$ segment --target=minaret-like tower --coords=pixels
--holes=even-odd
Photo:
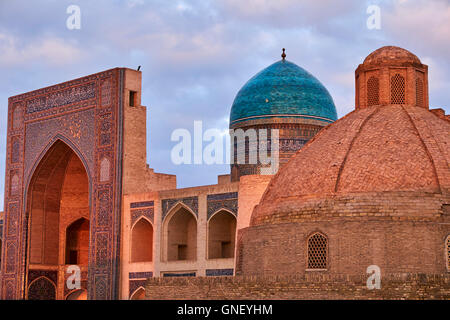
[[[355,72],[355,84],[356,88],[355,103],[356,109],[379,105],[409,105],[421,107],[429,109],[428,86],[428,66],[421,63],[420,59],[415,55],[405,49],[393,46],[385,46],[371,53],[358,67]]]

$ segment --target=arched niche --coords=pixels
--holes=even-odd
[[[212,215],[208,222],[208,259],[232,258],[234,257],[236,228],[237,221],[235,215],[226,210],[221,210]]]
[[[132,228],[131,233],[131,262],[149,262],[153,261],[153,228],[150,222],[146,218],[141,218],[136,222]]]
[[[192,261],[197,259],[197,220],[195,215],[186,207],[180,204],[173,208],[172,211],[165,220],[164,227],[165,244],[167,261],[191,260]]]

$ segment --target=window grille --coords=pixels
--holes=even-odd
[[[317,233],[313,235],[308,239],[308,269],[327,269],[327,238],[321,234]]]
[[[391,79],[391,104],[405,104],[405,81],[404,77],[399,74],[395,74]]]
[[[368,79],[367,84],[367,104],[368,106],[379,105],[379,82],[378,78],[372,76]]]
[[[424,98],[423,81],[419,78],[417,78],[416,81],[416,105],[419,107],[423,107],[424,105]]]

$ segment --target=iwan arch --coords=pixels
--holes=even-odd
[[[279,129],[280,169],[275,176],[261,175],[264,164],[231,163],[230,175],[219,176],[215,185],[176,189],[176,176],[156,173],[146,163],[146,109],[141,103],[141,72],[124,68],[113,69],[9,98],[5,196],[5,212],[0,222],[0,295],[2,299],[139,299],[150,298],[190,298],[190,292],[197,292],[200,298],[250,298],[254,296],[270,298],[308,298],[312,292],[318,297],[352,298],[327,291],[330,283],[342,276],[366,278],[365,267],[377,264],[390,280],[400,275],[429,279],[427,290],[436,289],[431,295],[445,296],[450,266],[449,191],[448,145],[449,119],[441,109],[430,110],[428,103],[428,68],[412,53],[398,47],[383,47],[369,55],[355,72],[356,100],[355,111],[338,120],[333,100],[324,86],[308,72],[285,58],[264,69],[248,81],[237,94],[230,112],[230,129]],[[202,282],[192,279],[189,286],[180,285],[185,277],[219,277],[221,285],[203,296]],[[81,288],[67,288],[68,268],[75,265],[81,269]],[[233,141],[236,160],[240,151],[247,160],[252,155],[247,143],[241,148]],[[285,290],[276,291],[284,277],[291,277]],[[302,289],[311,285],[321,287],[318,291]]]

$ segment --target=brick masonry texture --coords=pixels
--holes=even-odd
[[[181,300],[188,299],[211,300],[218,299],[222,300],[245,299],[257,300],[262,299],[376,299],[450,299],[450,274],[400,274],[387,274],[381,277],[381,290],[369,290],[366,285],[367,275],[359,276],[327,275],[319,274],[298,276],[228,277],[167,278],[153,278],[148,280],[146,284],[146,299]]]
[[[279,211],[278,207],[285,201],[295,200],[301,205],[304,199],[310,197],[325,197],[349,193],[364,192],[419,191],[435,193],[448,193],[450,189],[450,170],[447,165],[450,161],[449,146],[449,135],[441,133],[450,132],[450,122],[442,119],[425,109],[412,106],[402,106],[390,105],[381,107],[369,107],[352,112],[324,129],[304,146],[275,176],[270,183],[261,202],[253,213],[253,221],[265,220],[264,216]]]
[[[313,272],[319,272],[327,274],[346,274],[355,275],[365,273],[367,267],[371,265],[378,265],[384,273],[399,273],[403,272],[418,273],[446,273],[445,240],[450,233],[450,218],[431,221],[417,221],[397,220],[367,217],[332,218],[327,221],[304,221],[297,223],[288,223],[250,227],[239,231],[236,267],[236,275],[265,275],[288,274],[303,274]],[[321,271],[307,271],[307,239],[316,232],[322,233],[328,239],[327,270]]]

